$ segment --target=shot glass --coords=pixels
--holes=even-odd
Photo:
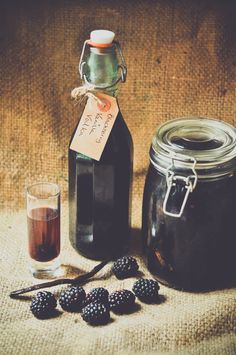
[[[59,258],[60,250],[60,190],[58,185],[51,183],[41,182],[43,183],[36,183],[28,187],[26,191],[27,207],[28,240],[28,247],[30,262],[30,270],[34,277],[39,278],[54,278],[60,275],[60,262]]]

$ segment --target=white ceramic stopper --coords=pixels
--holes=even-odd
[[[93,43],[102,44],[109,44],[113,42],[115,35],[115,33],[111,31],[107,30],[95,30],[90,33],[90,39]]]

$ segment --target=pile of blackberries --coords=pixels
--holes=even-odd
[[[101,287],[95,288],[86,294],[85,290],[81,286],[75,285],[64,290],[61,293],[58,301],[62,309],[69,312],[80,312],[83,320],[92,325],[100,325],[107,324],[110,319],[110,311],[111,311],[117,314],[127,314],[131,312],[135,309],[135,302],[136,296],[141,302],[152,303],[157,303],[159,299],[159,285],[157,281],[150,279],[145,279],[141,278],[134,283],[132,291],[124,289],[109,293],[105,288]],[[57,301],[54,295],[50,292],[47,291],[37,292],[37,296],[33,297],[30,309],[34,316],[40,319],[51,318],[56,311]],[[121,279],[136,275],[139,268],[137,262],[133,257],[128,256],[118,259],[113,265],[113,272],[117,278]]]

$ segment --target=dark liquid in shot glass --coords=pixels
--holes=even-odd
[[[27,218],[28,222],[29,251],[31,258],[37,261],[42,262],[46,262],[50,261],[54,259],[59,255],[60,251],[60,220],[59,211],[51,208],[45,207],[37,208],[31,210]]]

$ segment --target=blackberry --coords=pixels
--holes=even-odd
[[[102,287],[92,289],[89,293],[87,293],[84,303],[84,307],[85,306],[93,302],[101,303],[105,305],[108,305],[108,299],[109,293],[106,289]]]
[[[115,313],[129,313],[132,309],[134,305],[135,301],[135,296],[131,291],[127,290],[124,289],[124,290],[115,291],[109,295],[109,305],[111,310]]]
[[[121,258],[114,262],[112,269],[113,272],[118,279],[123,279],[132,276],[136,274],[139,268],[136,259],[131,256],[125,256]]]
[[[137,298],[138,298],[142,301],[148,303],[154,303],[158,302],[158,296],[159,298],[158,292],[160,287],[157,281],[150,279],[138,279],[134,284],[132,289]]]
[[[36,294],[36,298],[40,299],[41,302],[47,303],[53,307],[54,308],[56,307],[57,303],[55,296],[50,292],[48,291],[40,291]]]
[[[34,316],[40,319],[43,319],[48,318],[53,315],[54,312],[57,304],[57,302],[54,296],[51,292],[45,291],[39,291],[36,296],[32,298],[30,309]]]
[[[86,294],[83,288],[79,286],[73,286],[65,290],[60,294],[59,303],[62,308],[66,311],[73,312],[81,310],[84,301],[86,296]]]
[[[92,302],[82,309],[82,313],[81,315],[83,320],[92,325],[103,325],[109,322],[110,318],[110,315],[108,307],[102,303]]]

